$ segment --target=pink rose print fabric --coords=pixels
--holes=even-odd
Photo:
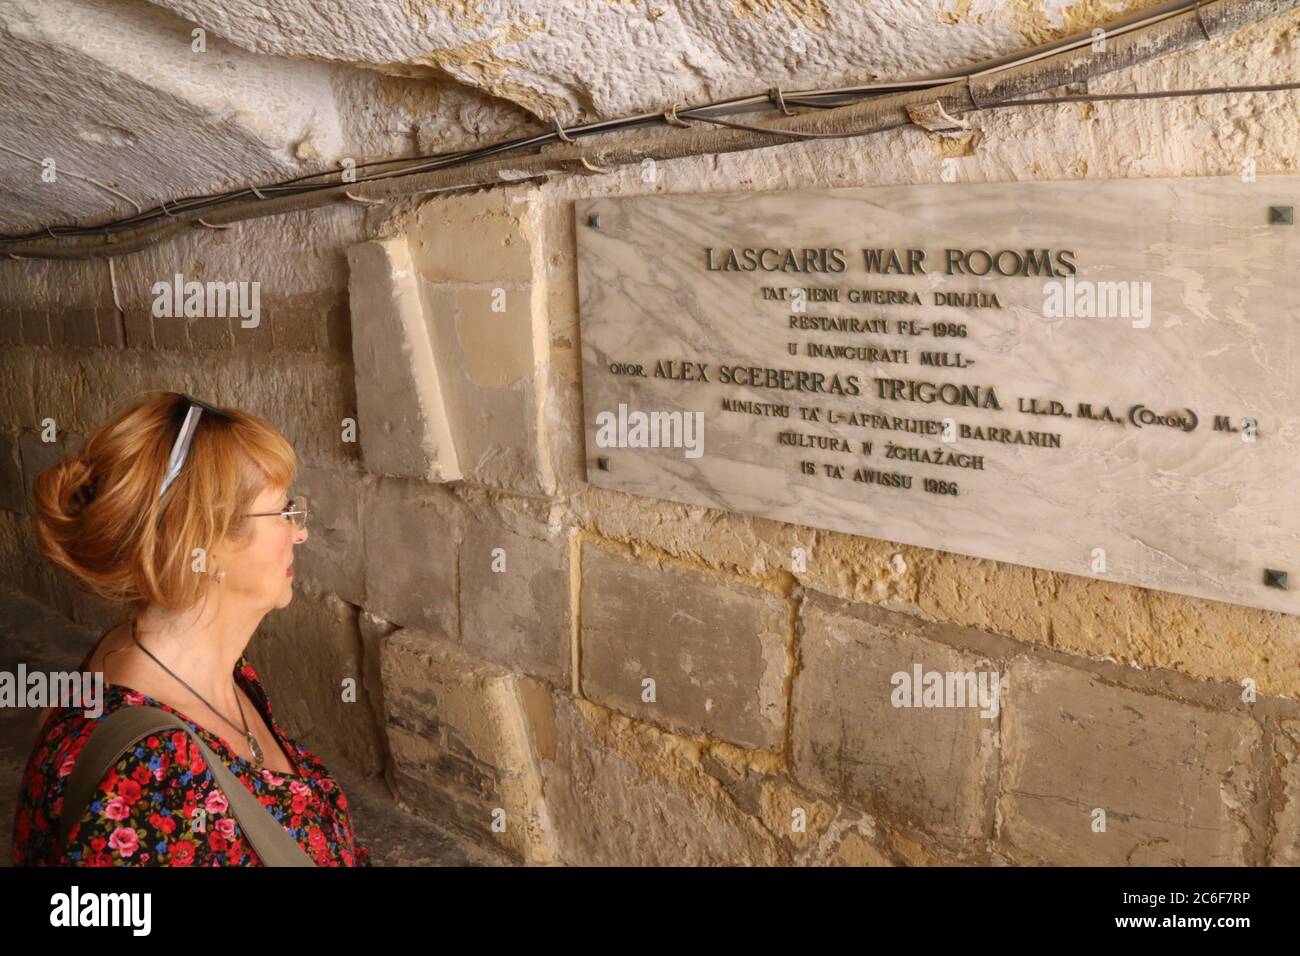
[[[100,719],[122,707],[149,705],[171,712],[190,725],[320,866],[370,866],[370,854],[356,839],[345,794],[311,752],[290,739],[272,717],[270,699],[250,663],[241,656],[234,677],[257,707],[299,772],[287,775],[256,768],[235,753],[223,740],[163,703],[121,685],[105,685],[103,715],[87,719],[79,708],[56,708],[45,722],[25,770],[15,817],[12,862],[16,866],[264,866],[243,835],[199,750],[188,735],[180,730],[145,737],[103,777],[87,810],[73,828],[66,846],[56,846],[64,783],[82,747]],[[93,651],[79,665],[85,670]]]

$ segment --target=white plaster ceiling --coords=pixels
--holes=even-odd
[[[1155,5],[1156,0],[547,0],[155,0],[0,0],[0,231],[13,232],[49,224],[86,223],[135,211],[129,198],[143,205],[254,181],[265,182],[336,165],[344,156],[362,160],[453,149],[536,130],[553,115],[567,124],[761,92],[772,86],[802,89],[929,74],[1015,51]],[[57,182],[42,182],[40,162],[55,159]],[[192,50],[195,27],[205,30],[206,51]]]

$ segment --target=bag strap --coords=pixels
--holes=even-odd
[[[103,718],[85,743],[65,784],[63,806],[59,824],[59,842],[64,845],[73,826],[79,821],[105,774],[144,736],[170,729],[184,730],[198,747],[246,838],[266,866],[316,866],[315,862],[281,824],[190,726],[175,716],[151,705],[137,705],[117,710]]]

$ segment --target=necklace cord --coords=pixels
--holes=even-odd
[[[184,686],[223,720],[237,731],[241,731],[249,744],[250,750],[254,758],[252,762],[256,765],[260,765],[262,761],[262,750],[248,726],[247,722],[238,693],[236,693],[236,701],[242,721],[244,725],[242,729],[227,718],[182,678],[176,674],[143,645],[139,640],[136,619],[132,617],[131,626],[131,635],[134,643],[170,675]]]

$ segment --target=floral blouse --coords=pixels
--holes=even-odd
[[[281,773],[255,768],[219,738],[171,707],[128,687],[105,684],[102,714],[97,718],[86,717],[80,707],[54,708],[43,725],[22,779],[14,825],[12,861],[15,866],[264,866],[246,839],[203,757],[188,734],[177,729],[146,736],[108,771],[64,847],[57,846],[64,783],[86,741],[102,717],[122,707],[152,705],[175,715],[191,726],[282,824],[319,866],[370,866],[369,851],[357,842],[344,793],[310,750],[293,742],[273,719],[269,697],[247,658],[240,656],[234,678],[256,706],[300,773]],[[94,650],[79,665],[84,672]]]

